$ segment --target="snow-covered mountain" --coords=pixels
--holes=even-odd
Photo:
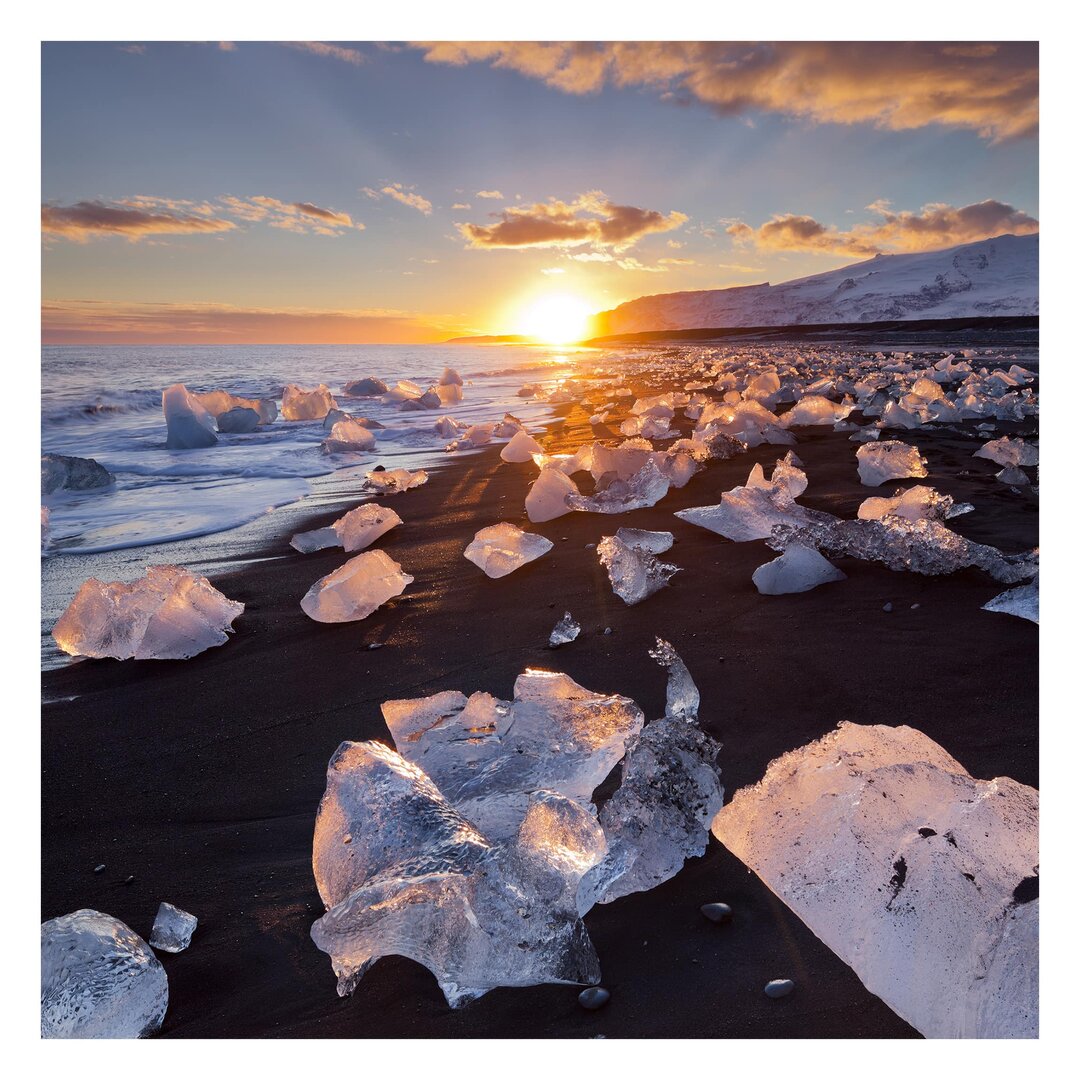
[[[1038,235],[1003,236],[928,253],[883,255],[839,269],[782,283],[654,295],[635,299],[594,317],[595,336],[679,329],[739,327],[1031,315],[1038,315]]]

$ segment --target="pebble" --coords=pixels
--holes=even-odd
[[[764,991],[765,995],[771,998],[781,998],[790,994],[795,988],[795,984],[793,980],[787,979],[775,979],[766,984]]]
[[[375,650],[383,647],[383,643],[378,643],[374,642],[368,644],[367,647],[368,650]]]
[[[609,635],[613,632],[611,627],[607,627],[603,630],[605,635]]]
[[[594,986],[583,990],[578,996],[578,1000],[580,1004],[584,1009],[592,1011],[600,1008],[610,1000],[610,992],[602,987]]]
[[[887,602],[882,609],[885,612],[891,612],[893,609],[893,605],[891,602]]]
[[[700,911],[706,918],[713,922],[721,924],[731,923],[733,917],[733,913],[731,908],[728,904],[720,902],[713,902],[701,906]]]
[[[911,610],[915,610],[919,609],[921,605],[918,603],[913,603],[910,608]]]
[[[124,884],[129,885],[133,883],[135,879],[134,875],[130,875],[125,879]]]
[[[106,864],[100,864],[95,867],[93,871],[95,874],[99,874],[103,872],[106,868]]]

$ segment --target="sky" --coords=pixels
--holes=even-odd
[[[1005,233],[1038,231],[1038,57],[1036,44],[831,43],[409,43],[98,42],[44,44],[42,56],[42,324],[45,343],[425,342],[472,334],[538,333],[641,295],[785,281],[889,252],[931,250]]]

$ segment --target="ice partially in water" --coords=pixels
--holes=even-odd
[[[244,604],[227,598],[203,577],[196,576],[177,566],[149,566],[145,578],[129,583],[100,581],[92,578],[84,583],[53,628],[53,637],[62,652],[77,656],[123,659],[185,659],[226,642],[234,620],[244,611]]]
[[[546,554],[554,545],[550,540],[537,534],[526,532],[510,523],[502,523],[479,530],[464,552],[464,558],[478,566],[491,578],[501,578]]]
[[[323,383],[310,390],[294,384],[287,384],[283,391],[281,415],[285,421],[321,420],[336,404],[328,387]]]
[[[1038,865],[1038,791],[1007,778],[976,780],[940,746],[914,728],[841,724],[837,730],[772,762],[759,784],[741,789],[714,819],[713,834],[763,880],[889,1007],[929,1038],[1033,1038],[1038,1036],[1038,910],[1037,887]]]
[[[198,449],[213,446],[217,443],[214,419],[211,415],[187,389],[183,384],[175,384],[162,391],[162,409],[167,428],[166,448],[176,450]]]
[[[149,1036],[160,1028],[168,1006],[168,981],[163,966],[144,941],[125,924],[106,914],[90,909],[82,909],[41,924],[41,1038],[126,1039]]]

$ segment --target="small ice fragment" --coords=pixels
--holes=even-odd
[[[228,599],[205,578],[195,576],[178,566],[149,566],[145,577],[132,583],[105,582],[92,578],[85,582],[53,628],[52,636],[62,651],[71,655],[100,658],[185,659],[226,642],[234,620],[244,611],[244,604]]]
[[[41,923],[41,1037],[48,1039],[73,1038],[117,1039],[146,1037],[160,1028],[168,1005],[168,981],[163,966],[141,937],[117,919],[89,908]]]
[[[927,476],[926,461],[915,447],[896,440],[890,440],[882,442],[863,444],[857,451],[858,471],[861,483],[866,486],[878,486],[886,480]]]
[[[491,578],[501,578],[550,551],[554,544],[545,537],[524,531],[510,523],[504,522],[479,530],[464,552],[464,557],[479,567]]]
[[[204,448],[215,445],[218,441],[214,429],[214,418],[187,389],[184,385],[179,383],[166,388],[162,394],[162,408],[167,427],[166,449],[191,449]]]
[[[660,563],[650,551],[625,542],[615,536],[604,536],[597,545],[597,553],[600,561],[607,571],[614,592],[628,605],[637,604],[668,584],[670,579],[680,568],[672,564]]]
[[[361,553],[312,585],[301,601],[301,607],[308,616],[317,622],[332,623],[355,621],[365,618],[394,596],[400,595],[404,588],[414,580],[412,576],[402,572],[401,566],[379,549]]]
[[[579,497],[578,490],[572,479],[556,467],[550,466],[542,469],[530,488],[525,501],[525,509],[530,521],[537,523],[545,522],[571,512],[571,506],[567,504],[570,497]]]
[[[615,537],[625,544],[653,554],[661,554],[669,550],[673,546],[674,540],[673,533],[666,531],[655,531],[622,527],[616,531]]]
[[[196,917],[166,902],[161,902],[155,919],[149,943],[153,948],[171,953],[179,953],[189,946],[192,935],[198,924]]]
[[[1030,481],[1026,474],[1018,466],[1010,466],[996,473],[996,479],[1008,485],[1021,487],[1029,485]]]
[[[327,386],[323,383],[310,391],[294,384],[289,384],[284,387],[282,403],[282,416],[285,421],[322,420],[330,409],[336,407],[335,402]]]
[[[246,407],[238,406],[218,415],[216,422],[218,433],[246,434],[254,431],[260,426],[261,416],[256,410]]]
[[[665,715],[673,717],[689,722],[696,721],[700,700],[700,694],[685,664],[669,643],[657,636],[655,647],[649,650],[649,655],[662,667],[668,670]]]
[[[393,470],[372,471],[365,474],[366,483],[380,493],[388,495],[400,493],[424,485],[428,480],[428,473],[424,470],[417,470],[413,472],[403,468],[391,469]]]
[[[578,637],[581,631],[581,625],[573,619],[571,614],[568,610],[554,627],[549,638],[549,646],[553,648],[572,642]]]
[[[1039,591],[1038,574],[1032,582],[1003,592],[982,606],[982,610],[1010,614],[1039,624]]]
[[[340,546],[341,540],[334,528],[331,526],[295,534],[290,541],[290,546],[302,553],[309,553],[328,548]]]
[[[776,595],[807,592],[824,583],[846,579],[846,575],[813,548],[794,544],[789,546],[781,556],[757,568],[751,578],[760,593],[768,595]]]
[[[48,453],[41,456],[41,495],[46,495],[58,490],[82,490],[93,489],[110,486],[116,478],[94,459]]]
[[[543,453],[543,449],[539,443],[523,429],[517,432],[510,440],[500,453],[500,458],[509,463],[522,463],[532,460],[533,454]]]
[[[463,385],[463,380],[459,373],[454,369],[450,367],[445,367],[438,384],[444,386],[449,385]]]

